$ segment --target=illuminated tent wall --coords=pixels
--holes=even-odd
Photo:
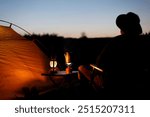
[[[43,73],[47,71],[48,69],[48,59],[43,53],[35,44],[33,41],[29,40],[28,40],[17,33],[11,28],[10,27],[0,26],[0,99],[12,99],[17,95],[18,95],[22,88],[25,87],[38,87],[36,88],[41,89],[44,87],[48,86],[48,84],[43,76],[41,76],[41,73]]]

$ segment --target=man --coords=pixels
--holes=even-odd
[[[141,78],[144,72],[143,53],[143,46],[141,43],[141,38],[140,34],[142,33],[142,29],[140,24],[140,20],[139,16],[134,13],[130,12],[128,13],[119,15],[116,19],[116,24],[119,28],[120,29],[121,35],[118,36],[112,39],[112,41],[103,49],[101,53],[98,57],[96,65],[104,71],[102,74],[102,78],[99,80],[103,81],[103,86],[105,90],[105,96],[107,92],[107,96],[109,95],[112,100],[113,96],[116,100],[117,96],[120,99],[134,97],[133,95],[139,90],[144,86],[144,82],[142,82]],[[90,72],[84,66],[80,66],[79,69],[80,73],[90,80]],[[133,94],[132,96],[130,95]]]

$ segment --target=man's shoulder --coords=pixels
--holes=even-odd
[[[117,43],[122,43],[124,39],[125,41],[126,37],[122,35],[118,35],[118,36],[113,37],[111,43],[110,41],[109,46],[119,44]]]
[[[124,35],[120,35],[113,37],[114,42],[116,39],[116,41],[125,39],[130,38],[128,36]]]
[[[119,36],[115,36],[114,39],[142,39],[144,37],[141,35],[117,35]]]

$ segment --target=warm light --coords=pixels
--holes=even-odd
[[[55,68],[57,65],[57,61],[55,60],[50,60],[50,64],[49,62],[51,68]]]
[[[90,66],[97,70],[101,72],[102,72],[104,71],[100,68],[99,68],[96,66],[92,64],[90,64]]]
[[[69,52],[65,52],[65,61],[67,65],[71,65],[70,55]]]
[[[53,57],[50,59],[49,66],[50,64],[50,69],[49,72],[51,73],[53,73],[57,72],[58,68],[57,67],[57,62],[55,57]]]
[[[66,69],[66,74],[70,74],[72,71],[71,65],[72,67],[72,65],[70,57],[70,53],[69,52],[65,52],[64,56],[65,54],[65,61],[67,66]]]
[[[66,63],[67,66],[71,66],[72,63],[70,62],[71,63]]]

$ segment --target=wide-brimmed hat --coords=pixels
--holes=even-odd
[[[119,15],[116,19],[116,25],[126,34],[141,34],[142,33],[142,29],[140,23],[140,19],[138,15],[134,13],[130,12],[126,14],[123,14]]]

